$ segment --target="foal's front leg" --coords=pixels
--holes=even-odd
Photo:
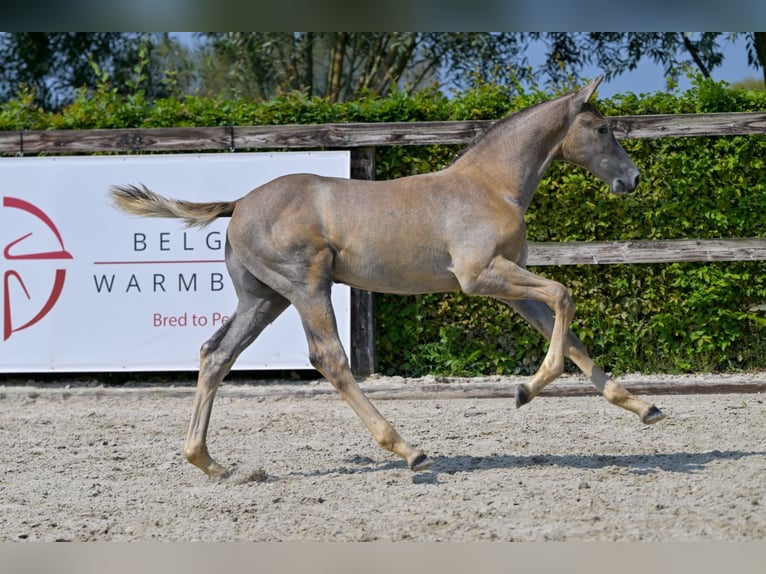
[[[648,424],[656,423],[665,418],[664,413],[654,405],[635,396],[608,376],[593,362],[582,343],[570,329],[566,337],[564,352],[590,379],[599,392],[611,403],[637,414],[643,423]],[[553,320],[552,311],[537,301],[525,300],[514,301],[501,299],[513,308],[532,326],[547,338],[550,338],[553,330]],[[521,391],[517,390],[517,406],[522,406],[543,389],[532,388],[530,383],[520,385]],[[519,401],[518,397],[526,395],[527,401]]]
[[[485,268],[479,271],[467,265],[461,274],[456,266],[455,273],[463,290],[466,294],[491,296],[506,301],[524,300],[529,299],[537,301],[551,309],[553,321],[548,336],[550,343],[545,357],[538,370],[527,384],[517,387],[517,407],[528,402],[548,384],[560,376],[564,369],[565,347],[570,324],[574,314],[574,304],[568,290],[562,285],[534,274],[522,267],[501,256],[495,256]]]

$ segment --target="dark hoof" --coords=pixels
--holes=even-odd
[[[228,469],[217,469],[208,473],[208,479],[212,481],[225,481],[229,480],[233,476],[237,469],[236,464],[234,466]]]
[[[516,409],[528,403],[531,399],[527,390],[522,384],[518,384],[515,390]]]
[[[414,472],[426,470],[432,466],[433,462],[426,454],[421,454],[409,463],[409,468]]]
[[[653,424],[660,421],[667,417],[660,409],[653,405],[649,410],[644,416],[641,420],[644,424]]]

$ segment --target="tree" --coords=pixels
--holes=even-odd
[[[716,32],[690,33],[682,32],[651,32],[597,33],[530,33],[533,39],[544,42],[548,47],[548,56],[541,70],[552,82],[559,82],[569,74],[576,76],[584,64],[594,64],[603,69],[608,77],[616,76],[626,71],[636,69],[643,57],[663,66],[666,76],[676,79],[685,67],[691,66],[696,69],[705,77],[712,77],[714,69],[722,64],[724,56],[723,43],[744,35],[746,40],[749,64],[761,70],[766,80],[766,33],[760,32],[728,33]]]
[[[176,96],[193,93],[199,89],[199,69],[201,65],[200,56],[198,52],[185,45],[176,37],[168,33],[160,33],[143,37],[139,49],[138,55],[131,57],[128,63],[132,62],[132,80],[127,83],[135,82],[135,88],[141,89],[148,93],[151,99],[169,96]],[[141,69],[141,77],[137,78],[137,69]]]
[[[317,95],[335,101],[352,99],[365,92],[385,95],[393,86],[413,90],[454,74],[496,79],[506,81],[514,74],[529,77],[529,71],[508,65],[523,61],[524,36],[510,33],[419,33],[415,32],[371,33],[338,32],[334,33],[285,33],[235,32],[206,34],[206,65],[202,71],[203,90],[265,99],[279,91],[298,90],[310,96]]]
[[[758,32],[736,33],[635,32],[461,33],[410,33],[214,33],[205,35],[209,42],[209,64],[219,77],[214,82],[208,74],[202,81],[211,91],[265,98],[281,90],[298,90],[310,95],[320,95],[334,101],[353,98],[366,91],[383,94],[392,87],[416,89],[433,82],[464,88],[473,81],[486,80],[503,83],[535,79],[557,87],[576,81],[586,65],[597,65],[609,78],[634,69],[645,59],[662,65],[667,76],[675,79],[689,66],[709,78],[723,61],[725,43],[744,35],[747,41],[749,63],[766,74],[766,34]],[[547,46],[547,58],[537,69],[531,69],[525,53],[531,42],[541,42]]]
[[[117,90],[123,93],[141,87],[150,97],[163,97],[171,88],[168,82],[168,71],[176,82],[182,82],[182,89],[190,89],[193,84],[193,75],[189,73],[189,59],[180,45],[167,34],[110,33],[84,33],[80,32],[48,33],[0,33],[0,100],[4,101],[12,97],[23,87],[33,90],[36,103],[46,109],[56,109],[70,102],[76,89],[96,87],[102,73],[106,73]]]
[[[752,67],[760,68],[763,76],[764,85],[766,85],[766,32],[751,32],[745,33],[747,38],[748,62]]]
[[[667,77],[676,78],[689,66],[710,78],[723,61],[726,42],[745,38],[748,62],[766,76],[766,32],[721,33],[643,32],[545,32],[494,33],[374,32],[240,32],[199,34],[200,44],[190,48],[168,33],[0,33],[0,102],[13,98],[24,85],[33,91],[36,103],[51,111],[71,102],[77,89],[94,89],[105,76],[118,93],[142,92],[149,100],[172,95],[192,94],[268,99],[281,92],[294,91],[335,101],[349,100],[368,93],[385,95],[393,88],[411,91],[431,85],[460,89],[482,81],[504,84],[533,81],[558,88],[578,81],[580,72],[588,65],[597,65],[610,78],[635,68],[645,59],[663,65]],[[533,69],[527,59],[527,48],[534,42],[545,44],[548,52],[545,61]]]

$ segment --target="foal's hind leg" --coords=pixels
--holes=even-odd
[[[594,385],[604,396],[609,402],[637,414],[643,423],[651,424],[661,420],[666,417],[656,406],[634,396],[623,387],[610,378],[593,362],[582,343],[572,331],[568,330],[564,348],[564,352],[591,380]],[[538,301],[524,300],[503,300],[520,314],[533,327],[549,339],[553,330],[554,319],[551,310]],[[541,391],[544,385],[524,383],[517,388],[517,406],[521,406],[529,401]]]
[[[362,392],[350,370],[348,360],[339,338],[328,286],[326,290],[309,298],[300,297],[293,299],[293,303],[300,313],[308,341],[310,360],[313,366],[338,390],[342,397],[352,408],[381,447],[398,455],[406,461],[412,471],[426,470],[433,463],[422,451],[409,446]]]
[[[236,310],[231,318],[202,346],[200,354],[200,367],[194,402],[193,412],[185,444],[184,453],[187,460],[213,478],[224,477],[227,473],[226,469],[211,458],[207,450],[206,438],[214,397],[218,387],[230,370],[239,354],[254,341],[263,329],[280,315],[290,305],[287,300],[252,276],[232,258],[227,261],[230,274],[235,285],[239,299]]]

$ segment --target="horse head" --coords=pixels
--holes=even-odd
[[[569,112],[570,120],[569,127],[560,147],[560,158],[588,170],[610,186],[610,192],[617,194],[630,192],[636,189],[640,180],[639,170],[616,139],[607,120],[590,101],[603,77],[601,75],[579,90],[569,95]]]

